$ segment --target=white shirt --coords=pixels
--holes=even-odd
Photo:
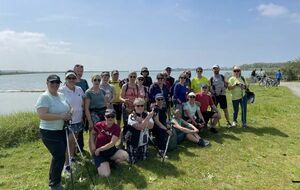
[[[76,86],[75,87],[75,91],[74,91],[70,89],[65,85],[61,87],[60,87],[58,91],[62,93],[66,98],[71,108],[72,118],[72,124],[78,123],[82,121],[83,111],[83,99],[84,93],[82,89],[80,87]]]

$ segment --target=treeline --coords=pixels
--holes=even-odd
[[[274,76],[274,74],[279,68],[282,72],[285,80],[286,79],[288,81],[299,80],[300,74],[300,58],[297,58],[297,59],[285,62],[279,63],[258,63],[248,64],[244,64],[240,66],[242,70],[251,70],[256,69],[257,71],[261,69],[263,69],[266,73],[266,74],[270,76]]]

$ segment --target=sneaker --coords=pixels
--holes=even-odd
[[[248,127],[247,124],[243,124],[242,126],[243,128],[247,128]]]
[[[227,127],[229,128],[234,127],[232,125],[228,120],[227,122]]]
[[[232,127],[236,127],[237,125],[236,121],[233,121],[232,123]]]
[[[211,132],[216,134],[217,133],[218,133],[217,129],[215,127],[211,127],[210,130]]]
[[[198,146],[205,147],[209,145],[210,143],[210,142],[201,138],[198,142],[198,144],[197,142]]]
[[[56,185],[51,187],[51,190],[63,190],[63,188],[61,184],[62,183],[60,183]]]

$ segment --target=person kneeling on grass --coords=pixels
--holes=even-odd
[[[108,108],[105,112],[105,121],[97,122],[92,131],[90,143],[90,148],[93,153],[93,158],[99,174],[101,176],[109,176],[111,174],[109,161],[121,162],[127,160],[128,160],[128,154],[126,151],[117,149],[115,145],[119,139],[121,130],[119,126],[114,122],[115,114],[114,110]]]
[[[128,131],[125,136],[125,138],[127,141],[127,150],[129,154],[129,161],[132,165],[133,164],[140,160],[145,160],[148,156],[148,147],[149,133],[149,129],[153,129],[154,122],[152,118],[154,114],[154,112],[153,111],[148,113],[145,111],[145,100],[142,98],[136,98],[134,101],[134,111],[129,115],[128,122]]]
[[[208,85],[204,84],[203,84],[201,88],[202,89],[201,92],[197,93],[195,99],[196,102],[201,105],[200,108],[200,110],[204,118],[206,124],[207,123],[208,123],[210,119],[212,120],[210,130],[213,133],[218,133],[217,128],[216,130],[216,125],[220,119],[221,117],[221,116],[213,102],[212,98],[209,94],[208,96]],[[208,111],[208,106],[210,106],[211,110],[212,111]]]
[[[189,141],[197,143],[199,146],[204,147],[208,146],[209,145],[209,141],[205,140],[198,135],[199,131],[196,127],[182,119],[182,117],[180,109],[176,109],[174,113],[174,116],[172,120],[171,121],[176,131],[177,135],[177,143],[179,143],[183,141],[186,137]]]

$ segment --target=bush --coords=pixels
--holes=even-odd
[[[300,59],[295,59],[297,60],[290,61],[283,65],[282,68],[281,68],[286,79],[288,81],[298,80],[298,75],[300,75]]]
[[[0,147],[10,147],[18,145],[18,144],[33,141],[38,139],[39,137],[39,119],[36,113],[32,112],[19,112],[21,113],[17,113],[5,116],[0,116]]]

